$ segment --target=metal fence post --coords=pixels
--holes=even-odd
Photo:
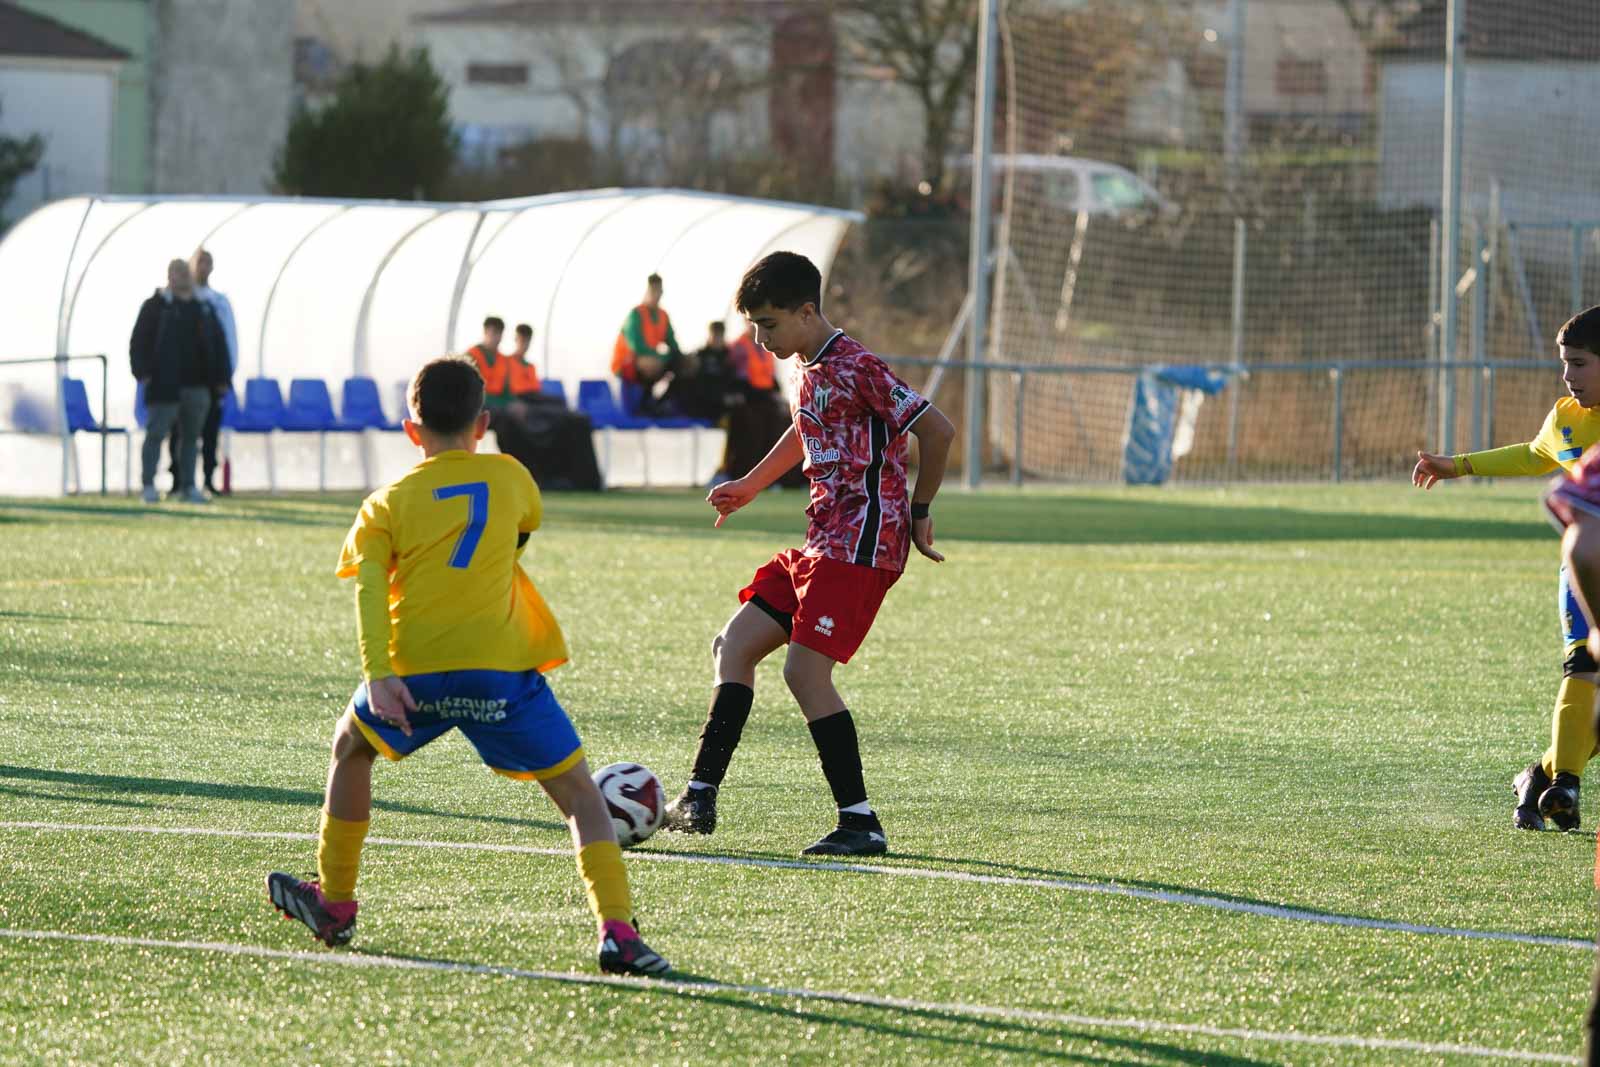
[[[1013,451],[1013,461],[1011,473],[1011,484],[1016,487],[1021,487],[1023,480],[1023,444],[1024,424],[1025,372],[1015,371],[1012,376],[1015,399]]]
[[[1342,472],[1343,401],[1342,366],[1334,365],[1330,371],[1333,387],[1333,443],[1332,480],[1336,483],[1341,482]]]
[[[1581,223],[1575,222],[1571,224],[1570,237],[1570,271],[1569,275],[1570,291],[1569,315],[1575,314],[1583,308],[1582,286],[1583,230]]]
[[[1486,363],[1483,369],[1485,381],[1485,441],[1491,443],[1494,439],[1495,385],[1495,366],[1491,363]]]
[[[1247,228],[1244,218],[1235,217],[1232,292],[1232,331],[1230,359],[1233,375],[1229,390],[1229,415],[1227,455],[1228,471],[1230,478],[1235,474],[1238,461],[1239,389],[1242,379],[1244,352]]]
[[[1481,365],[1487,362],[1487,334],[1490,297],[1487,282],[1487,241],[1483,226],[1479,225],[1475,227],[1473,259],[1474,276],[1471,333],[1471,357],[1474,363]],[[1483,418],[1483,375],[1474,374],[1472,403],[1473,417],[1472,438],[1474,451],[1485,449]]]

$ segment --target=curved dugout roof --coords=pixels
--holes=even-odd
[[[639,301],[648,273],[663,274],[666,306],[684,348],[698,347],[708,321],[733,315],[732,298],[742,271],[766,253],[786,248],[812,257],[826,277],[845,227],[859,214],[804,205],[665,189],[612,189],[471,204],[268,198],[156,197],[78,197],[47,204],[20,221],[0,243],[0,291],[6,294],[0,358],[104,352],[111,359],[109,422],[126,422],[133,403],[133,381],[125,371],[129,336],[140,303],[165,281],[165,263],[204,245],[216,256],[215,287],[230,298],[238,323],[238,381],[250,377],[342,379],[360,373],[388,383],[407,379],[420,363],[444,352],[462,352],[479,339],[484,315],[530,323],[536,330],[531,354],[543,377],[568,380],[608,376],[611,346],[626,312]]]

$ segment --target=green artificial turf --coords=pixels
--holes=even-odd
[[[525,846],[541,854],[369,844],[356,945],[334,954],[274,915],[260,886],[268,870],[313,871],[311,840],[21,827],[17,822],[313,833],[331,730],[358,676],[351,593],[331,573],[357,497],[240,497],[202,509],[101,498],[0,502],[0,887],[0,928],[227,945],[305,955],[243,956],[215,949],[0,938],[0,1062],[550,1063],[1474,1063],[1467,1054],[1280,1041],[1288,1032],[1576,1056],[1593,954],[1578,947],[1336,925],[1338,917],[1581,939],[1593,937],[1593,835],[1513,832],[1509,779],[1545,745],[1561,657],[1554,607],[1557,542],[1528,483],[1417,492],[1404,485],[1193,490],[947,491],[935,508],[942,567],[914,558],[857,659],[836,674],[861,731],[869,788],[893,849],[877,866],[1013,879],[981,881],[635,858],[628,864],[645,935],[696,987],[582,985],[518,971],[594,975],[593,930],[562,825],[536,787],[490,775],[456,735],[375,776],[374,838]],[[717,531],[697,494],[553,496],[524,561],[565,627],[575,658],[550,681],[582,733],[592,765],[636,759],[681,789],[711,687],[709,644],[754,568],[803,534],[802,496],[771,492]],[[829,796],[776,656],[760,670],[755,707],[709,839],[657,835],[638,852],[787,862],[832,823]],[[498,967],[498,973],[335,965],[333,956]],[[899,1006],[811,1000],[727,985],[903,998]],[[1312,923],[1206,905],[1273,904],[1324,916]],[[1201,896],[1195,904],[1096,892],[1064,882]],[[961,1005],[1049,1014],[966,1017]]]

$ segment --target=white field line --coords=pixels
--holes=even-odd
[[[871,864],[776,859],[633,850],[626,853],[629,861],[652,861],[808,871],[822,871],[1024,887],[1077,893],[1118,896],[1305,923],[1429,936],[1507,942],[1595,952],[1596,942],[1585,938],[1409,923],[1233,899],[1196,892],[1160,890],[1114,883],[981,874],[920,867],[899,867]],[[258,831],[138,825],[105,825],[26,821],[0,822],[0,831],[83,832],[122,833],[303,841],[317,841],[317,834],[301,832]],[[571,849],[502,844],[370,837],[367,845],[535,855],[571,858]]]
[[[1132,1018],[1112,1018],[958,1002],[925,1002],[912,999],[816,989],[700,981],[694,982],[533,970],[504,966],[377,955],[277,949],[237,943],[155,939],[125,936],[0,928],[0,938],[28,941],[65,942],[210,953],[348,967],[420,971],[492,976],[587,986],[604,986],[639,992],[666,992],[683,995],[729,994],[843,1004],[935,1014],[1058,1026],[1200,1036],[1249,1042],[1408,1052],[1432,1056],[1454,1055],[1513,1061],[1572,1064],[1581,1062],[1576,1056],[1467,1045],[1364,1036],[1284,1032]]]

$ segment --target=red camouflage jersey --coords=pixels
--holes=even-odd
[[[906,464],[909,451],[905,433],[931,405],[854,339],[837,330],[814,358],[804,361],[793,420],[805,452],[803,470],[810,480],[809,527],[803,553],[899,572],[904,569],[911,544]]]
[[[1577,512],[1584,512],[1600,518],[1600,449],[1587,451],[1570,475],[1562,474],[1552,481],[1544,497],[1546,507],[1553,522],[1561,529],[1573,524]],[[1600,885],[1600,869],[1596,870],[1597,885]]]

